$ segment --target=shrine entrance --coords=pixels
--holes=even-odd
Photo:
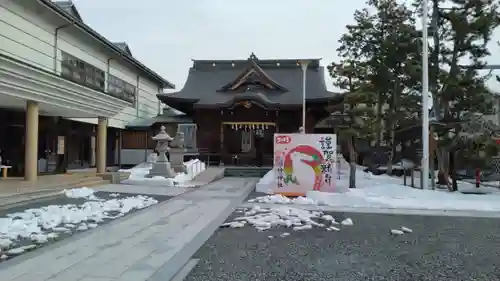
[[[234,165],[257,166],[267,166],[272,164],[273,154],[273,137],[276,130],[276,124],[272,122],[222,122],[221,127],[221,149],[225,152],[222,156],[226,163]]]

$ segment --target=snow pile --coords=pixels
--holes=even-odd
[[[475,194],[463,194],[459,192],[450,193],[446,190],[423,190],[403,185],[403,179],[386,175],[375,175],[363,172],[363,167],[357,167],[356,176],[356,189],[350,189],[344,193],[330,193],[315,191],[311,191],[307,192],[306,197],[299,197],[295,199],[291,199],[278,195],[270,195],[257,198],[250,201],[252,203],[293,204],[299,204],[326,205],[335,207],[358,208],[405,209],[433,210],[440,211],[447,210],[458,211],[462,210],[467,211],[492,211],[496,212],[500,211],[500,190],[492,187],[485,187],[477,188],[472,184],[465,182],[459,182],[459,191],[464,192],[483,192],[488,194],[477,195]],[[340,185],[348,186],[348,175],[341,177],[336,183]],[[417,177],[415,181],[416,186],[420,185]]]
[[[263,196],[248,200],[248,202],[253,203],[259,203],[280,204],[288,204],[305,205],[309,205],[311,204],[316,205],[317,203],[316,201],[310,198],[304,197],[289,198],[280,194],[276,194],[278,195],[271,195]]]
[[[340,229],[335,226],[339,224],[331,215],[324,215],[323,212],[317,211],[309,211],[298,208],[288,207],[262,208],[255,204],[251,209],[243,209],[244,216],[235,218],[233,222],[229,222],[222,225],[224,227],[241,228],[247,225],[251,225],[259,231],[264,231],[274,227],[282,226],[283,227],[291,228],[295,231],[299,231],[311,229],[314,227],[319,228],[324,228],[329,231],[334,230],[339,231]],[[340,223],[340,224],[345,226],[353,225],[351,218],[347,218]]]
[[[206,164],[197,159],[193,159],[187,162],[184,162],[184,167],[185,165],[187,173],[179,173],[173,178],[166,178],[159,176],[155,176],[150,178],[146,177],[153,165],[152,163],[143,163],[136,166],[130,169],[122,169],[118,172],[125,172],[130,173],[129,178],[122,183],[135,184],[155,186],[168,186],[187,187],[191,187],[194,185],[189,183],[191,181],[199,174],[206,169]]]
[[[274,169],[272,169],[269,171],[257,182],[255,190],[260,193],[272,194],[276,186],[277,186],[276,181],[276,173]]]
[[[360,186],[355,189],[351,189],[347,194],[339,194],[316,192],[310,192],[306,195],[320,204],[339,207],[387,208],[388,209],[411,209],[434,210],[452,210],[457,211],[461,210],[472,211],[500,211],[500,192],[491,190],[491,194],[478,195],[470,194],[463,194],[459,192],[451,193],[444,190],[426,190],[416,189],[398,184],[387,183],[374,186]],[[467,183],[461,183],[460,190],[465,190]]]
[[[63,233],[70,234],[76,231],[82,231],[96,227],[106,220],[115,219],[123,216],[133,210],[138,209],[143,209],[159,202],[151,197],[139,195],[122,198],[115,198],[108,200],[95,197],[93,189],[85,188],[65,190],[66,196],[72,198],[85,198],[89,200],[80,205],[69,204],[65,205],[52,205],[31,209],[27,209],[22,212],[8,214],[5,218],[0,218],[0,260],[4,259],[10,256],[17,255],[36,247],[36,244],[43,244],[58,237]],[[32,244],[22,246],[21,244],[25,244],[30,240]],[[3,254],[7,256],[2,258]]]
[[[391,229],[390,233],[393,235],[399,236],[404,234],[407,233],[411,233],[414,231],[411,229],[403,226],[399,229]]]
[[[63,190],[63,194],[64,193],[66,197],[71,198],[87,198],[94,197],[94,190],[91,189],[86,187],[81,187],[83,188],[76,188],[68,190]]]

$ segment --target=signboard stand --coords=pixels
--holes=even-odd
[[[339,192],[339,188],[335,186],[335,179],[341,178],[338,170],[339,164],[336,160],[337,156],[336,151],[337,144],[336,135],[332,134],[281,134],[277,133],[274,137],[274,167],[276,179],[276,185],[272,193],[281,194],[287,196],[304,196],[308,191]]]

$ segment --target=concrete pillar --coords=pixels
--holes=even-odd
[[[38,172],[38,138],[39,116],[39,110],[38,103],[31,101],[27,101],[26,107],[25,126],[25,167],[24,176],[25,180],[33,182],[37,180]]]
[[[96,163],[97,173],[104,173],[106,170],[106,155],[107,133],[107,118],[101,117],[98,118],[97,139],[97,144]]]

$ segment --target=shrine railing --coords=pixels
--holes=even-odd
[[[186,168],[186,172],[189,178],[191,179],[195,178],[195,177],[206,169],[206,164],[201,161],[198,159],[193,159],[189,161],[184,163],[184,164]]]

